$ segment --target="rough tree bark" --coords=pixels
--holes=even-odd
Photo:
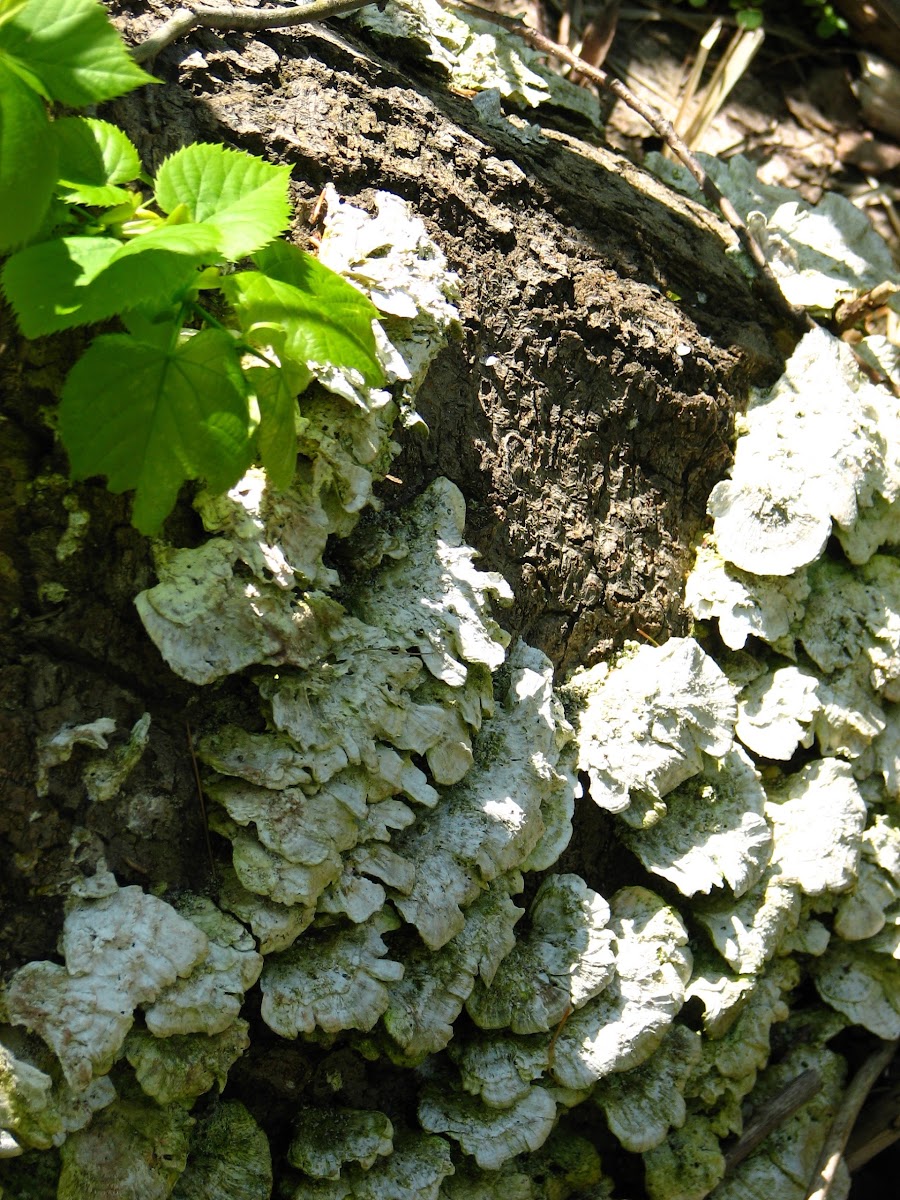
[[[629,637],[685,633],[682,586],[693,540],[703,526],[706,496],[727,467],[733,418],[752,383],[768,383],[780,372],[777,325],[725,251],[725,226],[620,158],[569,133],[546,129],[542,140],[523,143],[501,125],[482,124],[468,98],[452,94],[425,63],[387,61],[385,48],[361,40],[345,22],[334,27],[245,36],[199,33],[165,51],[153,68],[163,82],[113,106],[151,171],[169,152],[194,139],[218,140],[293,166],[297,240],[309,240],[308,213],[325,182],[332,182],[341,196],[368,207],[377,188],[409,200],[460,277],[463,334],[436,362],[417,402],[430,434],[407,433],[393,472],[403,483],[383,485],[384,505],[402,506],[438,474],[457,482],[468,502],[467,538],[514,587],[515,601],[502,623],[546,652],[561,673],[604,656]],[[107,494],[98,480],[71,489],[64,459],[41,415],[75,353],[76,336],[23,345],[4,315],[0,490],[0,653],[4,662],[0,690],[0,969],[55,955],[64,891],[78,869],[90,870],[102,853],[120,882],[202,889],[209,884],[203,826],[188,746],[187,722],[207,730],[245,710],[240,677],[212,689],[193,688],[170,673],[136,619],[133,596],[155,582],[150,546],[128,525],[128,499]],[[118,799],[89,806],[79,783],[86,750],[52,771],[46,796],[37,796],[35,744],[64,725],[113,716],[125,730],[146,710],[152,714],[150,747]],[[311,1069],[303,1050],[261,1040],[255,1060],[243,1062],[238,1083],[255,1091],[263,1115]],[[109,5],[128,37],[145,36],[168,10],[154,0]],[[186,500],[165,529],[173,545],[197,544],[202,534]],[[75,509],[91,515],[77,552],[68,554],[64,537]]]

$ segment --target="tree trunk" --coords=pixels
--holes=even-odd
[[[733,420],[751,385],[771,382],[781,370],[773,320],[726,249],[724,224],[624,160],[574,135],[545,128],[541,137],[522,141],[508,122],[482,122],[469,99],[450,92],[427,63],[386,59],[391,48],[363,40],[348,22],[333,26],[245,36],[199,32],[167,49],[151,67],[163,82],[110,107],[153,171],[166,155],[189,141],[214,139],[293,166],[297,241],[309,242],[308,214],[328,181],[342,197],[369,208],[378,189],[409,201],[459,276],[463,333],[434,362],[416,403],[430,431],[397,433],[403,448],[380,492],[387,510],[402,509],[438,475],[456,482],[468,503],[467,541],[512,585],[515,601],[501,618],[506,629],[547,653],[559,675],[607,656],[628,638],[665,639],[688,629],[681,589],[694,541],[703,527],[707,494],[728,466]],[[34,959],[55,958],[65,895],[73,879],[104,859],[120,883],[204,891],[210,884],[203,813],[189,745],[191,729],[255,720],[250,681],[242,674],[203,689],[170,672],[138,621],[133,597],[156,581],[151,546],[128,524],[129,498],[112,497],[98,481],[72,487],[65,458],[41,417],[72,361],[77,335],[24,345],[8,321],[4,327],[0,558],[3,675],[0,687],[0,847],[0,966],[7,973]],[[148,749],[116,798],[91,804],[80,779],[92,751],[80,746],[39,785],[37,747],[63,727],[109,717],[126,731],[147,711],[152,717]],[[311,1071],[309,1051],[262,1035],[238,1071],[237,1086],[278,1136],[277,1106]],[[146,34],[168,9],[153,1],[109,4],[127,38]],[[197,545],[204,536],[186,499],[165,527],[166,539],[175,546]]]

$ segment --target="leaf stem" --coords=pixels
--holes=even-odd
[[[190,307],[202,320],[215,329],[233,336],[235,331],[227,327],[210,313],[195,299],[188,302]],[[252,355],[274,369],[278,369],[279,364],[256,347],[247,342],[242,338],[238,337],[235,341],[235,346],[242,351]]]

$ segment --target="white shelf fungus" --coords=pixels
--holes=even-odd
[[[479,1099],[451,1089],[447,1081],[438,1085],[426,1087],[420,1096],[418,1114],[423,1127],[432,1132],[445,1134],[459,1143],[464,1152],[474,1157],[477,1164],[484,1169],[495,1170],[520,1153],[536,1150],[546,1141],[556,1121],[557,1104],[549,1091],[539,1085],[532,1088],[506,1108],[492,1108]]]
[[[788,576],[761,576],[740,570],[725,560],[708,538],[699,548],[695,564],[686,582],[685,604],[699,620],[716,619],[722,639],[731,650],[742,650],[749,637],[757,637],[788,657],[794,657],[794,639],[790,631],[801,617],[810,589],[804,570]]]
[[[687,1079],[700,1057],[700,1035],[680,1025],[672,1026],[659,1048],[648,1062],[629,1071],[610,1075],[601,1080],[591,1098],[604,1111],[610,1130],[627,1150],[634,1153],[644,1152],[661,1143],[670,1129],[680,1129],[687,1118],[683,1093]]]
[[[813,975],[818,992],[825,1001],[855,1024],[863,1026],[878,1037],[889,1040],[900,1037],[900,962],[897,958],[870,948],[871,942],[842,942],[835,940],[822,958],[813,965]]]
[[[498,1035],[488,1035],[472,1040],[454,1042],[449,1051],[450,1056],[456,1063],[460,1073],[460,1081],[464,1091],[481,1098],[490,1108],[508,1108],[525,1098],[531,1090],[532,1084],[540,1080],[550,1067],[551,1050],[547,1039],[536,1037],[527,1038]]]
[[[723,672],[693,639],[672,638],[662,646],[635,646],[611,668],[604,663],[573,675],[569,688],[581,706],[577,733],[579,768],[589,774],[593,802],[615,813],[627,810],[636,791],[659,799],[703,768],[702,753],[720,758],[732,745],[736,708],[732,687]]]
[[[17,1156],[29,1148],[44,1149],[60,1145],[68,1134],[89,1124],[95,1112],[111,1103],[116,1097],[115,1087],[105,1075],[94,1080],[85,1088],[76,1092],[60,1075],[59,1066],[45,1047],[35,1039],[29,1039],[22,1030],[0,1025],[0,1131],[4,1136],[0,1158]]]
[[[466,681],[467,664],[482,664],[493,670],[503,662],[509,638],[490,616],[490,599],[503,603],[512,602],[512,590],[502,576],[474,568],[475,551],[464,544],[465,504],[460,491],[447,479],[438,479],[404,512],[403,521],[408,536],[408,553],[400,562],[387,564],[358,598],[355,608],[359,616],[383,629],[404,645],[416,648],[430,673],[452,687],[458,687]]]
[[[186,1169],[179,1178],[171,1195],[171,1200],[246,1200],[271,1200],[273,1177],[271,1154],[266,1136],[246,1108],[239,1102],[231,1100],[218,1103],[202,1120],[197,1122],[192,1132]]]
[[[438,950],[433,951],[420,944],[403,955],[404,976],[391,987],[389,1002],[382,1019],[390,1041],[385,1049],[393,1060],[415,1065],[447,1046],[453,1037],[453,1027],[478,977],[489,984],[494,979],[498,966],[515,945],[514,927],[524,913],[512,901],[510,893],[521,891],[522,879],[516,871],[494,880],[465,911],[465,922],[461,931]]]
[[[166,1200],[187,1163],[190,1131],[195,1121],[179,1104],[161,1106],[139,1092],[135,1098],[119,1099],[99,1113],[88,1127],[71,1135],[61,1147],[62,1167],[56,1200],[120,1200],[124,1197],[145,1200]]]
[[[249,1026],[245,1020],[238,1018],[217,1034],[179,1034],[158,1037],[143,1030],[131,1030],[124,1044],[124,1055],[134,1069],[136,1078],[145,1092],[160,1104],[181,1103],[189,1105],[194,1099],[216,1087],[222,1092],[230,1069],[250,1045]]]
[[[885,461],[884,446],[878,428],[877,389],[861,375],[849,347],[820,328],[804,336],[787,365],[786,372],[771,391],[754,395],[744,419],[730,479],[717,484],[710,495],[707,509],[714,518],[716,547],[724,559],[741,569],[759,575],[787,576],[814,561],[821,554],[835,521],[840,528],[850,530],[878,493],[891,502],[900,496],[900,477],[893,477]]]
[[[702,771],[666,796],[666,815],[647,829],[623,829],[624,840],[649,870],[673,882],[684,895],[707,893],[727,882],[735,896],[741,896],[760,879],[771,854],[772,836],[763,814],[765,794],[756,771],[746,754],[737,746],[719,759],[705,757]]]
[[[489,760],[477,763],[435,811],[427,813],[393,842],[398,852],[417,864],[417,880],[409,896],[396,896],[394,903],[404,918],[416,926],[427,946],[437,950],[460,931],[465,921],[464,910],[494,877],[523,865],[545,832],[540,809],[547,795],[554,799],[561,787],[574,791],[574,781],[561,763],[561,744],[567,736],[560,708],[553,697],[551,664],[541,653],[519,643],[509,657],[510,681],[507,695],[494,716],[482,726],[481,739],[493,751]]]
[[[135,603],[145,629],[172,670],[193,684],[205,685],[254,664],[310,666],[330,649],[331,636],[344,615],[341,606],[321,593],[308,593],[304,598],[285,591],[276,584],[249,579],[234,570],[240,556],[234,544],[220,538],[211,540],[196,549],[177,550],[161,558],[157,565],[160,583],[136,597]]]
[[[40,740],[37,747],[36,791],[38,796],[46,796],[49,789],[49,772],[53,767],[69,761],[76,746],[80,744],[104,751],[109,748],[107,738],[116,731],[116,722],[110,718],[99,718],[92,722],[76,725],[65,725],[54,734]]]
[[[784,937],[796,928],[800,919],[801,907],[800,888],[794,884],[781,881],[774,865],[757,885],[738,900],[730,896],[697,905],[695,916],[707,929],[715,947],[733,969],[740,974],[757,974],[776,952]]]
[[[557,1032],[551,1073],[563,1086],[576,1089],[587,1087],[610,1072],[627,1070],[642,1063],[654,1052],[684,1001],[684,989],[691,972],[691,955],[686,946],[689,936],[676,912],[645,888],[631,887],[620,890],[612,899],[610,927],[614,933],[615,974],[611,983],[594,999],[570,1016]]]
[[[166,987],[144,1011],[147,1028],[157,1037],[169,1037],[175,1034],[203,1033],[213,1035],[222,1033],[230,1027],[241,1010],[244,994],[258,979],[263,967],[263,958],[257,953],[254,939],[240,923],[222,912],[206,897],[186,895],[177,901],[176,910],[207,936],[209,948],[206,958],[189,976]]]
[[[288,1161],[312,1178],[335,1180],[340,1178],[342,1169],[346,1163],[359,1163],[364,1170],[370,1169],[379,1157],[389,1155],[393,1152],[393,1126],[385,1115],[377,1111],[317,1106],[302,1108],[297,1116],[294,1136],[288,1151]]]
[[[763,183],[757,177],[756,165],[740,154],[723,161],[701,153],[703,167],[753,231],[785,295],[792,304],[830,314],[841,299],[849,299],[897,276],[889,247],[877,233],[865,213],[838,192],[828,192],[816,206],[803,201],[790,189]],[[702,200],[696,183],[686,169],[655,154],[648,156],[646,165],[678,189]]]
[[[311,1033],[317,1026],[329,1034],[344,1029],[371,1030],[389,1003],[388,984],[402,979],[403,965],[386,957],[388,951],[381,935],[399,926],[397,918],[387,908],[365,924],[315,935],[308,931],[295,947],[267,960],[262,975],[262,1018],[281,1037],[294,1038],[300,1033]]]
[[[487,1029],[508,1028],[519,1035],[547,1031],[558,1025],[569,1012],[578,1009],[604,989],[614,975],[613,932],[606,928],[610,913],[608,903],[575,875],[549,875],[541,885],[529,911],[530,927],[500,964],[492,980],[478,982],[467,1002],[467,1010],[479,1027]]]
[[[822,1146],[843,1093],[845,1070],[843,1060],[827,1049],[816,1046],[794,1050],[778,1064],[771,1066],[763,1073],[749,1101],[755,1111],[763,1111],[791,1083],[807,1070],[816,1070],[821,1082],[820,1090],[794,1114],[778,1124],[757,1150],[737,1166],[709,1196],[713,1200],[806,1200]],[[845,1200],[849,1190],[849,1176],[842,1162],[829,1195]]]
[[[692,1116],[681,1129],[674,1130],[662,1143],[644,1153],[645,1184],[649,1200],[703,1200],[725,1175],[725,1162],[716,1133],[702,1116]]]
[[[572,110],[599,126],[600,120],[596,97],[579,94],[582,90],[544,65],[540,55],[495,26],[466,13],[445,10],[433,0],[410,0],[402,5],[383,13],[366,9],[355,15],[355,20],[383,36],[413,41],[425,46],[429,59],[447,73],[453,87],[467,93],[496,88],[504,98],[520,105],[534,107],[546,102],[558,107]]]
[[[88,764],[83,773],[85,789],[92,802],[105,802],[116,796],[147,748],[152,715],[146,712],[135,722],[125,743],[112,749],[99,761]]]
[[[133,1022],[134,1009],[157,998],[162,990],[190,972],[209,955],[209,942],[205,934],[166,903],[134,886],[119,889],[111,876],[106,876],[96,890],[107,893],[90,900],[75,900],[65,919],[61,944],[66,967],[48,962],[31,962],[15,973],[7,986],[5,1000],[9,1020],[37,1032],[58,1055],[68,1082],[75,1088],[86,1088],[93,1077],[109,1071]]]
[[[832,758],[809,764],[778,787],[770,790],[766,813],[773,826],[775,849],[772,860],[782,882],[797,884],[808,897],[830,892],[841,892],[851,887],[856,877],[862,845],[862,833],[866,823],[867,809],[848,765]]]
[[[449,1143],[442,1137],[410,1132],[394,1135],[394,1151],[386,1157],[379,1157],[367,1171],[354,1163],[347,1166],[338,1181],[308,1180],[296,1186],[291,1194],[291,1200],[397,1200],[401,1197],[414,1197],[418,1200],[438,1200],[443,1179],[454,1172]]]
[[[822,706],[817,694],[818,678],[812,671],[796,666],[783,666],[767,672],[747,685],[738,696],[737,736],[750,751],[763,757],[778,760],[789,760],[799,747],[808,748],[814,740],[813,723]]]
[[[849,667],[859,659],[869,662],[871,688],[889,702],[900,699],[900,563],[893,556],[877,555],[855,571],[824,559],[808,572],[812,591],[798,633],[799,640],[812,660],[827,674]]]

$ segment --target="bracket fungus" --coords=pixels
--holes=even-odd
[[[602,663],[586,671],[576,671],[567,686],[580,708],[578,728],[579,768],[588,774],[592,800],[615,814],[627,811],[636,792],[658,800],[702,768],[702,753],[719,757],[731,748],[736,711],[733,689],[723,672],[693,639],[672,638],[661,647],[629,645],[626,655],[611,667]]]
[[[71,889],[57,961],[25,964],[0,994],[0,1188],[34,1149],[61,1155],[61,1200],[267,1199],[274,1189],[295,1200],[523,1200],[615,1193],[575,1109],[590,1097],[616,1140],[643,1161],[650,1200],[795,1195],[844,1068],[825,1043],[850,1022],[888,1039],[900,1035],[900,723],[900,568],[897,561],[900,421],[892,404],[859,375],[847,349],[820,330],[805,337],[776,387],[754,396],[740,430],[733,474],[709,498],[714,524],[687,583],[687,602],[699,621],[716,622],[719,636],[626,648],[617,661],[578,672],[555,692],[552,665],[537,649],[509,641],[494,612],[513,595],[502,577],[480,569],[464,538],[465,503],[452,482],[438,479],[410,505],[380,517],[373,489],[390,468],[394,421],[414,422],[414,391],[457,321],[455,284],[443,255],[404,201],[379,193],[372,216],[329,190],[321,257],[370,295],[385,317],[376,336],[390,392],[322,367],[296,418],[297,472],[279,493],[255,467],[225,496],[195,498],[209,540],[191,549],[157,545],[158,583],[136,599],[140,620],[172,670],[200,690],[243,671],[242,703],[202,723],[197,753],[212,826],[231,852],[215,900],[181,893],[170,903],[101,872]],[[257,1036],[293,1040],[302,1069],[288,1164],[273,1163],[264,1131],[238,1102],[216,1098],[238,1060],[250,1075]],[[602,864],[588,882],[558,863],[571,835],[581,770],[610,837],[673,887],[624,886],[605,900]],[[722,1141],[742,1130],[745,1114],[808,1062],[827,1080],[823,1094],[727,1179]],[[735,166],[731,183],[766,211],[767,248],[801,242],[816,225]],[[39,748],[40,786],[79,743],[103,750],[113,722],[106,717],[62,729]],[[84,777],[88,798],[110,799],[148,738],[146,721]],[[477,26],[441,13],[456,40],[430,49],[448,67],[457,43],[489,82],[503,66]],[[356,18],[425,37],[425,0],[395,15],[367,11]],[[545,99],[543,75],[527,55],[513,70],[503,94]],[[796,993],[808,1004],[814,982],[821,1005],[791,1018]],[[782,1021],[784,1057],[772,1065],[772,1026]],[[331,1056],[368,1083],[357,1097]],[[812,1041],[799,1049],[788,1026],[802,1017]],[[865,259],[870,243],[852,234],[844,244]],[[245,995],[259,985],[263,1029]]]

